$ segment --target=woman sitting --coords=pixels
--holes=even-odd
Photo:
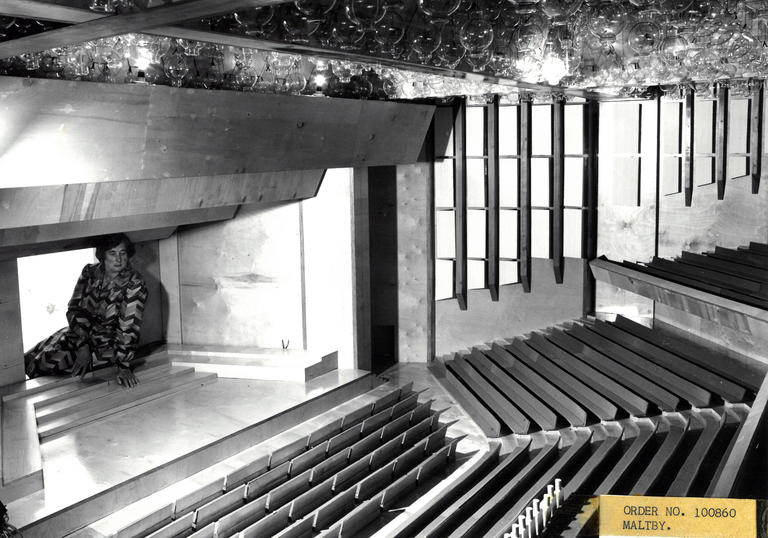
[[[43,375],[54,375],[66,373],[83,377],[88,370],[114,364],[117,368],[117,383],[127,387],[132,387],[139,383],[131,368],[138,342],[144,307],[147,297],[146,285],[141,275],[131,267],[129,260],[135,252],[134,244],[123,234],[112,234],[101,238],[97,243],[96,254],[99,264],[87,264],[83,269],[68,305],[67,316],[69,326],[61,329],[25,353],[26,374],[31,378]]]

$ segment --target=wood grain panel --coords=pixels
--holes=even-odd
[[[430,270],[430,263],[434,264],[430,251],[429,243],[432,229],[432,213],[428,193],[431,181],[432,168],[429,162],[411,165],[401,165],[397,167],[397,206],[398,290],[398,355],[401,362],[428,362],[430,355],[430,312],[434,307],[434,296],[430,300],[432,274]]]
[[[664,257],[678,256],[682,250],[697,253],[714,250],[715,246],[734,248],[752,241],[764,242],[768,241],[768,190],[764,189],[757,195],[751,193],[751,178],[745,177],[730,180],[724,198],[719,201],[716,184],[698,186],[691,207],[686,208],[682,197],[677,195],[660,197],[659,220],[658,256]]]
[[[532,271],[534,291],[525,294],[521,285],[507,285],[501,287],[499,301],[494,303],[486,290],[469,290],[469,300],[473,306],[467,311],[461,311],[455,301],[439,301],[435,303],[437,356],[459,349],[470,348],[478,342],[488,342],[520,334],[581,316],[584,263],[579,259],[565,258],[565,276],[563,285],[556,284],[550,261],[545,259],[532,259]]]
[[[355,356],[355,367],[360,369],[371,370],[372,366],[371,304],[370,289],[371,278],[370,271],[370,225],[368,183],[368,168],[355,168],[353,174],[352,248],[353,270],[352,274],[353,286],[353,316]]]
[[[208,177],[194,177],[79,184],[56,186],[27,187],[0,189],[0,228],[16,228],[161,213],[253,203],[263,203],[314,197],[322,178],[323,170],[300,171],[274,172]]]
[[[655,300],[679,310],[722,325],[734,330],[742,332],[759,339],[768,340],[768,313],[761,309],[740,303],[650,275],[606,260],[599,259],[590,262],[591,269],[596,278]]]
[[[159,86],[117,85],[80,82],[0,77],[0,110],[7,126],[0,136],[0,164],[4,171],[0,187],[155,178],[202,176],[293,169],[331,168],[359,165],[386,165],[416,162],[433,113],[433,106],[374,101],[333,99],[309,99],[305,97],[170,88]],[[40,148],[46,148],[43,160]]]
[[[178,226],[227,219],[233,216],[237,206],[195,209],[182,211],[172,211],[154,214],[99,219],[43,225],[36,225],[13,228],[0,229],[0,252],[4,252],[9,247],[24,246],[30,249],[33,244],[39,245],[39,252],[66,250],[65,246],[67,241],[96,236],[104,234],[168,228],[171,232]],[[56,244],[54,248],[47,247],[51,242]]]
[[[243,207],[235,219],[179,232],[179,252],[182,340],[185,344],[220,345],[223,341],[230,345],[279,348],[282,340],[290,340],[291,349],[302,349],[304,345],[302,324],[301,277],[298,204],[283,204],[266,207],[256,205]]]
[[[18,272],[16,259],[6,261],[0,262],[0,328],[0,357],[2,357],[2,368],[0,368],[0,386],[25,380],[19,295]]]

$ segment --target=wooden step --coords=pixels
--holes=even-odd
[[[338,368],[338,352],[317,352],[294,349],[286,349],[213,346],[185,345],[168,345],[168,353],[174,364],[194,367],[198,371],[215,373],[221,377],[293,381],[307,381]]]
[[[38,434],[43,441],[60,436],[73,429],[156,400],[174,395],[180,392],[201,386],[216,381],[216,374],[197,373],[188,374],[155,380],[127,389],[123,388],[119,391],[97,399],[93,403],[69,408],[69,412],[38,424]]]
[[[86,406],[93,405],[102,398],[115,394],[122,394],[127,390],[113,379],[108,380],[102,380],[91,385],[57,396],[53,396],[34,402],[38,425],[42,426],[60,417],[71,413],[73,409],[81,409]],[[139,382],[139,386],[166,378],[180,377],[194,374],[194,369],[190,368],[172,367],[168,365],[163,365],[140,372],[135,372]]]

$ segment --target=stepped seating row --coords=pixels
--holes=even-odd
[[[6,503],[43,488],[40,442],[60,436],[74,429],[103,419],[125,410],[216,381],[216,374],[199,374],[192,368],[173,367],[166,362],[156,360],[135,372],[141,384],[129,391],[118,385],[108,373],[97,371],[94,376],[88,376],[82,381],[78,378],[43,377],[2,388],[1,412],[2,422],[2,484],[0,494]]]
[[[450,425],[438,422],[442,411],[432,410],[432,401],[418,403],[418,394],[408,384],[304,436],[205,485],[121,530],[118,537],[200,537],[312,536],[318,532],[333,536],[350,536],[379,517],[380,513],[405,492],[421,486],[433,475],[454,459],[458,438],[446,443],[446,431]]]
[[[486,466],[479,479],[454,489],[465,492],[460,496],[454,495],[452,503],[426,518],[415,516],[408,527],[400,529],[396,536],[456,537],[503,536],[531,503],[547,492],[547,486],[559,478],[564,485],[562,497],[565,502],[573,495],[594,496],[604,494],[690,496],[712,496],[719,481],[725,473],[727,455],[736,441],[736,433],[750,410],[745,404],[727,404],[713,409],[681,411],[650,418],[627,418],[584,427],[567,428],[554,432],[543,432],[517,438],[515,447],[490,468],[488,462],[494,459],[494,450],[490,451],[487,460],[476,462],[476,467]]]
[[[72,389],[62,393],[55,389],[38,394],[29,399],[34,404],[38,434],[42,441],[58,437],[78,427],[155,400],[216,381],[217,374],[196,372],[194,368],[173,366],[169,364],[162,364],[135,372],[140,384],[129,391],[112,380],[96,378],[89,379],[75,385],[67,384],[60,388]]]
[[[688,286],[729,299],[763,309],[768,310],[768,245],[754,242],[748,246],[731,249],[716,246],[715,251],[702,254],[683,252],[675,261],[655,257],[651,262],[643,264],[639,263],[623,262],[623,266],[674,282]]]
[[[488,437],[497,437],[507,432],[521,434],[570,426],[579,427],[603,420],[651,416],[659,413],[748,401],[762,380],[710,350],[659,333],[620,316],[614,323],[593,319],[583,319],[563,327],[534,332],[525,339],[519,338],[458,354],[445,362],[445,378],[452,392]]]

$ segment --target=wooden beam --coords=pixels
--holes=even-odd
[[[125,217],[254,203],[293,201],[313,197],[316,193],[323,174],[321,169],[296,172],[243,174],[231,176],[194,177],[89,183],[65,185],[0,189],[0,229],[62,224]]]
[[[0,262],[0,328],[0,361],[0,386],[25,380],[25,374],[23,356],[23,348],[18,275],[18,271],[16,259],[9,260]]]
[[[754,80],[753,84],[751,100],[750,135],[750,159],[752,182],[752,193],[757,195],[759,188],[763,165],[763,133],[764,111],[764,94],[765,90],[763,81]]]
[[[598,221],[598,161],[599,139],[599,102],[590,99],[584,106],[584,139],[587,155],[584,160],[585,203],[586,209],[583,216],[582,233],[583,257],[588,260],[592,260],[597,257]],[[595,311],[595,300],[596,280],[589,270],[585,270],[583,288],[583,315],[593,315]]]
[[[69,26],[0,43],[0,58],[15,56],[32,51],[42,51],[57,47],[135,32],[140,32],[149,28],[175,24],[214,15],[230,13],[238,9],[278,4],[281,0],[184,0],[138,12],[116,15],[90,20]]]
[[[684,128],[683,137],[683,173],[684,191],[685,207],[691,206],[694,183],[694,149],[695,129],[694,124],[695,102],[695,92],[691,89],[686,90],[685,105],[683,110],[684,118],[683,122]]]
[[[565,99],[556,99],[552,106],[553,162],[552,191],[552,218],[551,241],[553,253],[553,266],[556,283],[562,284],[564,276],[564,190],[565,186],[564,182],[565,154],[564,129]]]
[[[500,189],[499,168],[499,95],[494,95],[492,102],[486,105],[485,109],[486,113],[487,192],[487,251],[486,280],[492,301],[499,301],[499,253],[500,249],[499,212],[499,193]]]
[[[729,93],[727,83],[719,83],[717,88],[716,135],[716,145],[715,149],[717,196],[718,201],[724,198],[726,183],[728,176],[728,115]]]
[[[65,242],[80,238],[97,236],[104,234],[154,229],[174,229],[179,226],[227,219],[233,217],[238,205],[210,208],[205,208],[118,217],[111,217],[73,222],[65,222],[41,225],[34,225],[16,228],[0,229],[0,253],[13,248],[39,246],[46,250],[45,245]]]
[[[519,113],[518,133],[519,153],[518,165],[519,169],[519,240],[518,244],[520,269],[519,273],[520,279],[524,292],[529,293],[531,289],[531,244],[532,240],[531,225],[531,173],[532,137],[532,98],[530,94],[521,95]]]
[[[306,97],[120,84],[0,77],[0,113],[4,121],[5,143],[0,151],[0,188],[50,184],[52,178],[61,183],[237,174],[274,170],[299,170],[416,163],[434,110],[434,106],[366,100],[310,99]],[[39,158],[44,147],[46,158]]]
[[[368,183],[368,169],[363,167],[356,167],[353,171],[352,183],[353,187],[352,239],[353,281],[353,315],[355,358],[355,368],[371,371],[373,365],[371,324],[370,225]]]
[[[105,15],[90,10],[85,0],[59,0],[55,3],[37,0],[4,0],[0,6],[0,15],[27,19],[42,20],[75,24],[106,17]]]
[[[454,275],[454,295],[462,311],[467,309],[467,210],[466,142],[466,98],[459,98],[455,100],[454,111],[454,193],[455,215],[455,252]]]

